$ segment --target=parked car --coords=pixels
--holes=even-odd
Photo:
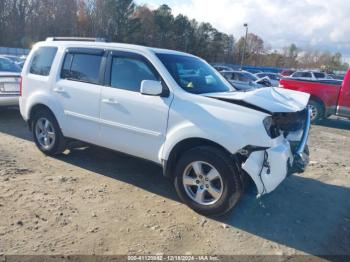
[[[323,72],[305,71],[297,71],[290,76],[292,78],[298,79],[311,80],[321,80],[332,79],[327,74]]]
[[[0,72],[6,72],[19,73],[21,72],[21,68],[12,60],[7,58],[7,57],[0,55]]]
[[[287,89],[305,92],[310,94],[311,96],[309,103],[309,106],[312,110],[311,118],[312,122],[317,122],[332,115],[336,115],[350,118],[350,69],[345,76],[344,81],[332,80],[311,81],[290,79],[286,78],[280,81],[280,86]]]
[[[279,86],[279,82],[281,78],[281,75],[276,73],[266,72],[262,73],[258,73],[255,75],[259,78],[269,77],[268,78],[270,82],[271,82],[272,86],[277,87]]]
[[[224,71],[220,73],[237,89],[240,90],[250,90],[248,89],[256,88],[271,87],[272,85],[270,81],[267,77],[262,78],[258,78],[258,77],[246,71]]]
[[[20,94],[20,73],[21,69],[13,62],[7,58],[0,56],[0,106],[14,106],[18,105],[19,96]]]
[[[291,75],[296,71],[294,70],[283,70],[280,74],[282,75],[280,76],[287,77]]]
[[[234,70],[230,67],[226,66],[220,66],[214,65],[216,66],[212,66],[218,71],[221,72],[225,71],[228,72],[230,72]]]
[[[342,81],[344,79],[345,75],[343,74],[336,74],[332,73],[327,75],[329,76],[329,77],[336,80],[341,80]]]
[[[20,102],[20,110],[23,117],[28,123],[37,147],[48,156],[62,153],[71,139],[83,141],[149,160],[162,166],[165,176],[173,179],[178,196],[194,210],[205,215],[225,213],[237,204],[243,192],[245,176],[251,177],[255,184],[259,195],[270,193],[291,173],[303,172],[308,162],[307,142],[310,124],[310,113],[307,107],[309,94],[281,89],[264,88],[246,92],[238,92],[216,70],[203,60],[195,56],[181,52],[124,44],[84,41],[74,41],[70,38],[51,38],[34,46],[24,66],[22,74],[23,87]]]

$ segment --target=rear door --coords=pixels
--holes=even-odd
[[[151,96],[140,94],[140,88],[142,80],[151,80],[162,81],[161,77],[153,65],[143,56],[139,54],[128,52],[114,51],[109,54],[106,69],[106,77],[105,81],[107,86],[103,87],[101,94],[101,137],[102,145],[109,148],[153,161],[159,163],[159,152],[165,139],[169,109],[172,98],[171,94],[163,96]]]
[[[105,51],[101,49],[75,48],[71,48],[66,51],[60,76],[53,89],[54,94],[64,109],[65,119],[65,127],[64,134],[69,137],[93,143],[98,143],[99,131],[100,97],[104,75]]]
[[[337,114],[341,116],[350,117],[350,69],[344,79],[342,87],[340,91],[339,97],[337,110]]]

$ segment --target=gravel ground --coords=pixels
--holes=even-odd
[[[350,254],[350,121],[333,119],[325,121],[322,125],[312,127],[310,142],[311,164],[304,174],[290,177],[273,193],[257,200],[252,189],[248,191],[234,211],[222,218],[205,218],[195,213],[180,202],[170,181],[162,177],[161,169],[154,164],[104,149],[93,147],[77,149],[57,158],[46,157],[37,150],[31,139],[31,135],[17,110],[0,110],[0,254],[145,254],[163,254],[270,255],[280,255],[311,254],[315,255]]]

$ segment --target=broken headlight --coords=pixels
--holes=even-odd
[[[269,136],[269,137],[274,138],[278,137],[280,135],[277,128],[275,124],[272,116],[267,116],[263,121],[264,126],[266,131]]]

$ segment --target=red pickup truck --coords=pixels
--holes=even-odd
[[[284,78],[280,80],[280,87],[284,88],[303,92],[311,94],[309,105],[312,111],[311,118],[312,122],[315,123],[319,121],[332,115],[336,115],[350,118],[350,69],[345,76],[343,82],[336,80],[323,80],[317,81],[301,80],[289,78]]]

